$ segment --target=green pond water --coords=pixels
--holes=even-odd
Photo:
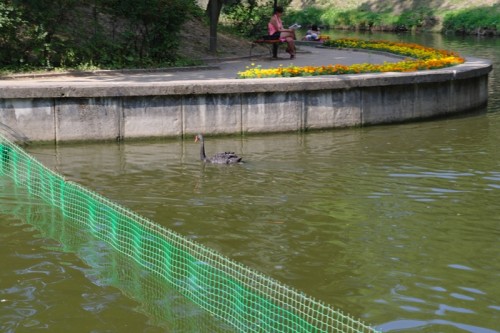
[[[206,138],[207,154],[231,150],[244,157],[246,164],[226,167],[202,164],[199,160],[199,146],[190,139],[114,144],[31,146],[26,150],[50,168],[168,228],[208,246],[238,261],[366,321],[386,332],[498,332],[500,320],[500,79],[496,69],[490,75],[488,107],[472,115],[414,123],[318,132],[240,137]],[[223,332],[231,329],[200,310],[139,268],[69,223],[61,228],[62,217],[50,207],[27,198],[2,179],[0,194],[0,332]],[[500,68],[500,40],[436,35],[401,35],[334,32],[333,37],[348,36],[414,42],[491,60],[496,68]]]

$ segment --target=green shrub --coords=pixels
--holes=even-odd
[[[172,64],[177,62],[178,34],[184,21],[190,14],[200,12],[194,0],[14,0],[4,0],[0,4],[0,66],[64,67],[95,66],[105,68],[146,67]]]
[[[497,34],[500,33],[500,4],[488,7],[482,7],[471,9],[465,9],[449,13],[445,15],[443,23],[443,29],[446,30],[456,31],[466,33],[472,33],[478,29],[489,29],[496,32]]]
[[[286,18],[287,22],[292,23],[298,23],[305,27],[315,24],[321,26],[327,25],[325,24],[327,23],[323,20],[322,15],[324,11],[316,7],[311,6],[299,11],[297,10],[291,10],[286,14]]]
[[[23,27],[24,23],[22,19],[20,10],[11,5],[6,2],[0,2],[0,65],[10,65],[18,62],[19,58],[20,49],[16,47],[17,41],[18,31]]]
[[[334,6],[328,6],[323,8],[315,7],[309,7],[303,10],[296,10],[290,13],[288,17],[291,21],[299,23],[303,25],[309,25],[313,23],[329,27],[347,29],[374,30],[402,31],[411,30],[417,28],[427,30],[435,29],[439,21],[439,17],[445,15],[444,26],[444,30],[449,30],[462,31],[468,33],[474,32],[477,28],[495,30],[497,34],[500,30],[500,5],[463,10],[446,14],[442,12],[438,14],[434,9],[427,7],[420,7],[406,10],[396,15],[391,6],[386,4],[376,11],[365,5],[345,10],[341,10]]]
[[[223,7],[222,13],[223,17],[221,23],[230,28],[230,30],[240,35],[247,37],[257,37],[267,34],[267,25],[272,15],[274,0],[259,1],[251,0],[244,0],[240,1],[234,1],[227,4]],[[285,11],[283,19],[285,23],[291,22],[290,15],[286,9]],[[291,0],[283,0],[278,3],[285,8],[288,6]]]

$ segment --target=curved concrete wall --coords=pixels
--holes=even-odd
[[[487,91],[488,73],[493,69],[489,62],[479,59],[469,59],[464,64],[444,69],[406,73],[389,73],[266,79],[191,81],[135,83],[98,82],[67,85],[47,82],[16,86],[15,80],[10,87],[0,90],[0,125],[33,141],[115,140],[120,139],[185,136],[201,132],[209,134],[234,134],[297,131],[392,123],[455,114],[485,106],[488,98]]]

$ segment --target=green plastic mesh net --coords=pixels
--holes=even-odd
[[[100,195],[73,182],[67,181],[60,175],[47,168],[15,144],[0,135],[0,176],[11,178],[17,187],[22,187],[31,195],[35,196],[57,208],[66,219],[70,219],[92,233],[98,239],[107,243],[117,251],[125,255],[156,275],[195,304],[234,327],[237,331],[252,332],[376,332],[376,330],[359,320],[278,281],[264,275],[187,238],[159,225]]]

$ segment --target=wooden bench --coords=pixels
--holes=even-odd
[[[255,46],[260,45],[266,46],[268,49],[270,53],[271,58],[277,58],[278,50],[278,46],[282,43],[287,43],[285,42],[284,42],[279,39],[274,39],[270,40],[261,38],[261,39],[254,40],[251,45],[250,54],[250,56],[252,56],[252,52]]]

